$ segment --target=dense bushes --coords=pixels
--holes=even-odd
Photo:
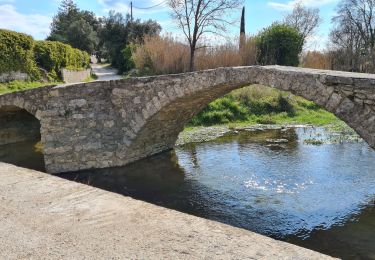
[[[90,58],[88,53],[73,48],[69,45],[58,42],[42,41],[35,42],[32,37],[21,33],[0,29],[0,73],[16,71],[27,73],[32,81],[40,79],[40,72],[39,67],[47,71],[49,80],[58,80],[62,78],[60,72],[62,68],[75,69],[75,70],[89,67]]]
[[[299,62],[299,55],[302,51],[303,41],[303,36],[294,28],[284,24],[274,24],[269,27],[263,30],[257,37],[256,41],[257,47],[259,51],[258,60],[259,64],[264,65],[275,65],[298,66]]]
[[[237,90],[211,103],[191,121],[191,125],[207,125],[220,124],[232,122],[246,121],[256,117],[261,120],[262,116],[274,113],[285,113],[289,116],[293,117],[295,114],[295,109],[290,102],[289,95],[276,90],[261,86],[252,86]]]
[[[195,116],[191,122],[192,125],[209,125],[220,124],[237,121],[245,121],[249,113],[248,109],[245,105],[229,96],[226,96],[211,103],[200,113],[196,117]]]
[[[60,42],[44,41],[37,41],[34,49],[35,55],[35,59],[39,67],[43,68],[48,72],[48,76],[50,80],[56,80],[61,78],[60,72],[62,68],[72,69],[74,70],[82,68],[88,68],[90,60],[89,54],[83,51],[73,48],[69,45]]]
[[[121,73],[121,74],[127,71],[133,70],[135,66],[132,55],[132,51],[136,49],[136,45],[131,44],[129,45],[128,45],[122,50],[120,56],[119,54],[118,65],[119,73]]]
[[[28,74],[30,78],[34,80],[39,78],[39,71],[36,65],[34,58],[33,50],[34,46],[34,41],[32,37],[24,34],[2,29],[0,29],[0,74],[13,71],[18,71],[23,72]]]

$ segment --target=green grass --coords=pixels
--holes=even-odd
[[[332,124],[333,125],[342,123],[337,117],[315,104],[300,97],[295,96],[289,93],[280,91],[269,87],[254,85],[237,90],[209,104],[204,110],[191,120],[187,127],[198,126],[208,126],[222,124],[238,125],[245,124],[308,124],[320,126]]]
[[[94,81],[98,79],[98,76],[96,74],[92,73],[89,77],[84,80],[84,82],[90,82]]]
[[[10,82],[4,83],[0,83],[0,94],[15,92],[24,90],[36,88],[45,86],[61,84],[62,83],[56,82],[42,82],[16,81],[12,81]]]

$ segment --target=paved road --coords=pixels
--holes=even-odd
[[[91,65],[93,73],[95,73],[98,77],[97,81],[102,81],[115,80],[122,79],[122,76],[118,75],[118,70],[101,64],[93,64]]]
[[[330,259],[321,254],[244,230],[171,210],[81,184],[69,181],[43,173],[6,164],[0,162],[0,259]]]

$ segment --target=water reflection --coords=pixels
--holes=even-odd
[[[32,169],[40,171],[45,171],[44,157],[41,151],[36,145],[35,141],[25,141],[27,142],[22,142],[4,145],[0,145],[0,161],[3,162],[13,164],[18,166]]]
[[[234,136],[226,136],[211,142],[185,145],[167,153],[120,168],[66,174],[64,178],[75,179],[105,189],[199,216],[219,221],[254,231],[337,256],[347,258],[355,257],[370,258],[375,254],[375,221],[373,215],[373,206],[370,202],[375,194],[374,161],[375,153],[364,143],[349,143],[314,146],[304,144],[302,141],[315,135],[322,136],[326,135],[322,129],[286,129],[254,132],[244,132]],[[369,243],[350,243],[355,237],[367,238]],[[346,238],[336,237],[344,233]],[[337,238],[347,243],[338,243]]]
[[[281,129],[277,130],[250,132],[242,132],[233,136],[226,136],[211,142],[185,145],[174,150],[121,168],[94,170],[63,174],[62,177],[95,186],[156,204],[254,231],[335,256],[345,258],[375,259],[375,209],[374,205],[375,183],[375,152],[363,143],[351,143],[325,144],[317,146],[304,144],[304,140],[316,136],[324,139],[329,135],[321,129]]]

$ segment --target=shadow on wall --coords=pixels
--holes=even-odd
[[[42,151],[42,147],[40,142],[41,138],[40,129],[40,121],[24,109],[14,106],[4,106],[0,108],[0,161],[13,164],[19,166],[33,169],[43,171],[45,170],[44,163],[44,159]]]

